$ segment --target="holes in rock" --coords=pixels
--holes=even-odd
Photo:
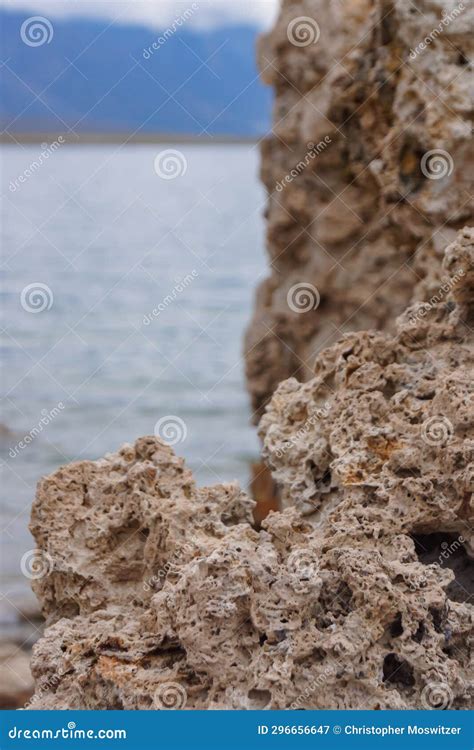
[[[390,629],[390,635],[393,637],[399,637],[403,632],[402,620],[400,612],[398,613],[395,619],[391,624]]]
[[[432,606],[429,610],[431,615],[435,631],[439,633],[443,632],[443,621],[444,619],[442,611],[433,607]]]
[[[408,468],[400,466],[393,470],[397,476],[401,478],[417,478],[421,477],[421,471],[416,468]]]
[[[320,481],[320,485],[324,485],[329,487],[331,483],[331,472],[328,468],[324,473],[323,476]]]
[[[321,617],[316,616],[317,627],[324,630],[340,618],[345,618],[352,610],[351,604],[353,595],[351,590],[345,582],[341,582],[336,588],[332,587],[323,588],[319,600],[320,608],[325,614]]]
[[[449,568],[453,571],[455,578],[446,590],[447,595],[452,601],[467,602],[474,593],[474,561],[469,558],[464,547],[462,536],[449,532],[440,532],[432,534],[411,534],[415,544],[415,550],[420,562],[426,565],[436,563],[442,568]]]
[[[98,651],[108,651],[117,652],[126,651],[127,649],[119,640],[118,638],[112,636],[104,641],[98,645]]]
[[[466,57],[462,51],[459,51],[456,61],[456,64],[460,66],[468,66],[470,62],[468,58]]]
[[[422,620],[419,624],[418,628],[414,635],[413,634],[412,638],[415,642],[420,643],[422,642],[425,632],[425,626]]]
[[[413,193],[420,189],[424,182],[425,178],[421,170],[421,160],[425,152],[418,143],[412,137],[408,137],[405,141],[401,148],[399,156],[399,162],[400,166],[399,173],[399,179],[401,184],[404,188],[404,194]]]
[[[390,2],[387,9],[384,3],[381,10],[382,16],[380,24],[381,34],[381,41],[382,45],[387,45],[393,40],[396,34],[397,25],[396,18],[393,11],[393,7]]]
[[[383,388],[382,389],[382,393],[385,399],[388,401],[398,392],[398,388],[396,384],[393,382],[387,382]]]
[[[67,601],[63,603],[62,602],[59,615],[57,619],[59,619],[62,617],[70,619],[74,618],[80,614],[80,608],[78,603],[73,601]]]
[[[327,653],[324,649],[318,648],[314,648],[311,655],[313,661],[319,663],[323,662],[327,655]]]
[[[388,653],[385,657],[383,665],[383,681],[388,683],[402,685],[408,687],[414,686],[415,680],[413,673],[413,669],[408,662],[400,658],[394,653]]]
[[[307,465],[311,472],[315,484],[315,488],[318,493],[322,492],[325,493],[329,492],[331,488],[331,480],[332,478],[330,469],[325,470],[322,477],[320,473],[320,469],[311,459]]]
[[[252,705],[252,709],[262,709],[267,706],[271,699],[271,693],[267,690],[263,690],[253,689],[248,692],[248,697]]]

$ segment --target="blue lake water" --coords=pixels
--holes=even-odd
[[[165,416],[177,417],[181,438],[174,449],[186,458],[201,485],[236,479],[246,486],[250,460],[259,452],[255,430],[249,425],[250,413],[243,375],[242,334],[250,316],[255,285],[265,276],[263,212],[265,197],[258,180],[258,149],[251,145],[132,145],[82,146],[63,144],[31,170],[41,151],[40,145],[2,147],[2,225],[3,405],[1,422],[10,432],[0,435],[3,481],[1,550],[8,598],[25,597],[30,582],[20,573],[20,557],[34,546],[26,527],[37,478],[70,461],[100,456],[141,435],[154,433],[156,423]],[[180,151],[166,163],[155,164],[156,156],[169,149]],[[170,173],[177,165],[180,175],[166,180]],[[177,439],[172,425],[167,437]]]

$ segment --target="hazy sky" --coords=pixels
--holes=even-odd
[[[280,0],[0,0],[0,6],[14,10],[27,10],[34,14],[50,17],[83,16],[107,18],[119,22],[131,22],[142,23],[158,28],[164,28],[187,9],[192,7],[194,2],[198,6],[188,23],[197,27],[205,27],[218,26],[225,22],[249,22],[263,28],[270,27],[277,11]]]

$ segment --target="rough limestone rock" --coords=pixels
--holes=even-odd
[[[473,95],[472,69],[474,6],[454,0],[341,0],[335,4],[320,0],[284,0],[276,27],[261,40],[259,56],[263,79],[275,88],[273,135],[262,144],[262,178],[268,192],[267,243],[272,275],[260,285],[246,341],[247,377],[257,419],[280,381],[293,376],[302,382],[312,377],[316,354],[348,331],[371,329],[392,330],[395,319],[411,301],[430,298],[439,285],[442,251],[464,224],[472,222],[472,182],[474,154],[471,138]]]
[[[472,700],[472,650],[474,607],[469,602],[469,536],[473,521],[474,444],[472,426],[474,290],[474,235],[466,229],[447,250],[444,269],[451,283],[441,300],[411,306],[398,322],[398,334],[354,333],[321,355],[314,380],[303,385],[293,381],[279,386],[262,424],[265,448],[289,506],[281,513],[271,513],[258,532],[250,525],[252,503],[234,484],[197,489],[182,461],[157,438],[143,438],[100,461],[88,461],[64,467],[40,483],[31,522],[45,574],[34,583],[49,626],[35,647],[33,661],[36,691],[30,705],[36,709],[301,708],[469,708]]]
[[[462,533],[468,540],[473,531],[471,498],[474,476],[474,229],[465,229],[446,250],[443,281],[430,302],[413,304],[397,320],[397,333],[365,332],[346,334],[338,343],[322,352],[317,360],[314,378],[303,385],[292,378],[279,385],[260,424],[264,455],[281,490],[283,506],[294,506],[317,524],[333,511],[343,524],[353,519],[352,534],[359,529],[409,531],[429,533],[441,530]]]
[[[41,554],[35,565],[46,574],[33,580],[32,585],[49,623],[79,613],[88,614],[106,606],[133,606],[135,593],[143,594],[142,583],[148,581],[146,589],[149,595],[162,586],[166,574],[177,560],[181,564],[201,553],[209,553],[233,524],[251,520],[253,504],[234,483],[205,490],[197,489],[190,472],[169,447],[153,438],[143,437],[132,446],[124,446],[118,454],[109,455],[98,461],[84,461],[67,466],[40,481],[32,510],[31,527]]]

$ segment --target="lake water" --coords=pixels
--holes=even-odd
[[[20,573],[20,558],[35,546],[26,528],[37,479],[69,461],[98,457],[141,435],[152,434],[159,419],[172,416],[177,425],[157,427],[172,440],[182,437],[174,449],[186,458],[201,485],[237,479],[246,487],[250,460],[258,454],[257,438],[252,427],[243,373],[242,334],[251,314],[253,291],[265,274],[262,210],[266,199],[258,180],[258,151],[253,145],[134,145],[80,146],[63,144],[41,160],[41,145],[2,147],[3,347],[3,401],[1,447],[3,463],[3,484],[1,548],[7,595],[4,603],[26,597],[30,582]],[[166,156],[156,157],[169,149],[180,152]]]

